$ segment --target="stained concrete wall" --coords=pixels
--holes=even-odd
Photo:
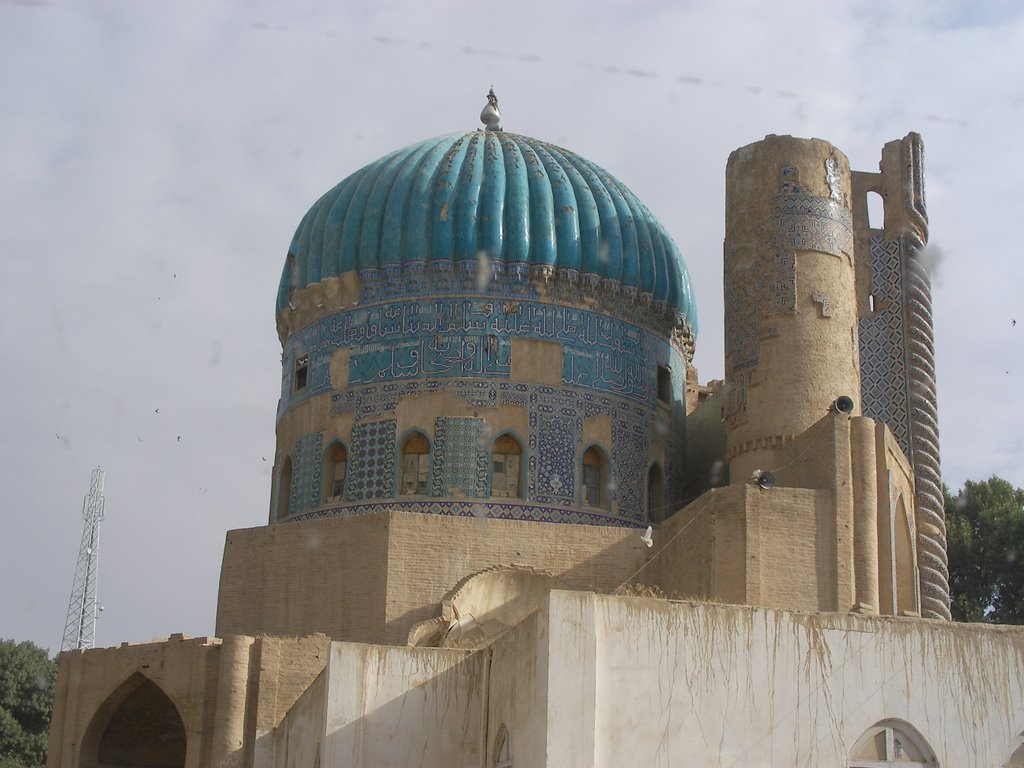
[[[604,596],[554,591],[544,609],[535,615],[538,636],[548,637],[548,678],[534,683],[548,686],[548,763],[516,758],[516,768],[621,765],[847,765],[851,748],[872,725],[889,719],[911,725],[934,751],[938,765],[997,766],[1007,760],[1024,729],[1024,628],[834,614],[809,615],[745,607]],[[572,747],[593,735],[593,751]],[[498,701],[506,694],[494,686],[489,695]]]
[[[483,701],[489,657],[487,653],[434,649],[393,648],[347,643],[333,643],[327,671],[326,731],[320,765],[359,768],[413,765],[476,768],[482,765]],[[276,763],[283,768],[289,768],[293,763]]]
[[[257,768],[267,765],[268,768],[289,768],[293,766],[313,766],[318,764],[325,737],[327,677],[326,671],[321,673],[294,705],[273,735],[273,754],[271,762],[257,764]]]

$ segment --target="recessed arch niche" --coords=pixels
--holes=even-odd
[[[85,768],[108,768],[130,766],[134,768],[184,768],[187,750],[187,737],[183,720],[175,704],[157,684],[140,673],[135,673],[110,694],[97,710],[82,740],[80,767]]]

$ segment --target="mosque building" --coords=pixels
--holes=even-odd
[[[227,532],[219,589],[215,635],[61,654],[50,739],[49,768],[151,767],[446,766],[521,768],[596,766],[1024,766],[1024,629],[950,622],[938,441],[929,278],[918,255],[928,240],[922,141],[916,133],[884,145],[879,172],[851,172],[846,156],[826,141],[773,135],[733,152],[726,167],[724,267],[725,380],[700,384],[692,362],[698,327],[695,297],[683,258],[664,226],[618,178],[569,150],[503,130],[493,89],[476,130],[434,138],[393,152],[352,174],[316,201],[300,222],[286,257],[275,309],[283,363],[268,525]],[[867,196],[881,196],[885,222],[870,226]]]

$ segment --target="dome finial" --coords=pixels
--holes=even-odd
[[[487,96],[487,103],[481,112],[480,119],[485,126],[485,130],[494,130],[498,131],[502,130],[500,124],[501,115],[498,106],[498,100],[496,96],[492,84]]]

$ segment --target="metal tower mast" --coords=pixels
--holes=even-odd
[[[97,616],[99,608],[97,601],[98,555],[99,525],[103,517],[104,499],[103,495],[104,473],[98,466],[92,472],[89,492],[83,503],[84,528],[73,587],[68,609],[61,650],[85,649],[94,647]]]

